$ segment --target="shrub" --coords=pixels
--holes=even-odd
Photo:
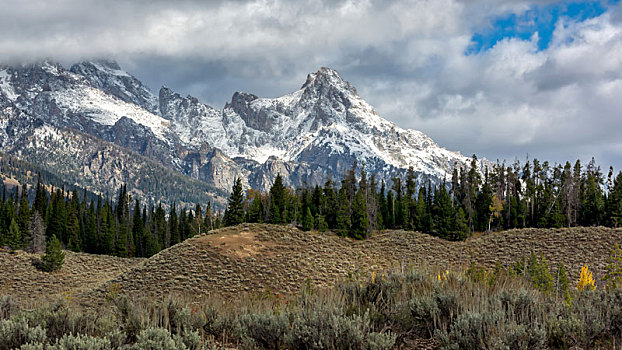
[[[436,338],[440,344],[442,349],[481,349],[496,348],[498,344],[492,342],[497,339],[491,338],[494,333],[493,328],[496,322],[497,314],[467,312],[459,316],[455,322],[451,324],[449,332],[445,332],[437,330]]]
[[[184,350],[188,349],[179,336],[172,336],[166,329],[160,328],[148,328],[141,331],[137,336],[137,342],[130,348],[133,350]]]
[[[22,345],[43,343],[46,338],[45,330],[39,326],[34,327],[29,324],[28,320],[24,319],[20,319],[18,320],[6,320],[0,321],[0,350],[9,350],[22,347]]]
[[[0,320],[7,319],[17,310],[17,304],[14,299],[11,295],[2,295],[4,296],[0,296]]]
[[[432,337],[434,334],[435,322],[440,312],[435,298],[428,296],[417,296],[407,302],[407,309],[409,312],[408,324],[404,325],[420,337]]]
[[[249,314],[243,314],[238,317],[238,321],[243,331],[242,340],[253,345],[268,349],[275,349],[282,348],[286,331],[289,327],[287,318],[284,313],[269,313]]]
[[[622,249],[618,246],[620,245],[616,244],[612,250],[610,255],[607,260],[607,264],[605,268],[605,274],[602,280],[606,282],[605,287],[609,289],[616,289],[622,287]]]
[[[589,269],[587,265],[584,265],[581,269],[580,277],[578,282],[577,284],[577,288],[579,291],[592,290],[592,291],[596,289],[595,282],[592,273]]]
[[[54,345],[51,345],[46,348],[48,350],[112,350],[113,348],[109,339],[105,338],[99,338],[93,337],[86,335],[73,335],[69,334],[64,336],[56,341]]]

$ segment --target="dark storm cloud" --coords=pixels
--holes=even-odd
[[[337,69],[381,115],[403,127],[419,129],[433,137],[439,144],[466,154],[476,153],[490,158],[523,159],[528,154],[557,161],[595,156],[602,162],[622,168],[622,142],[619,138],[622,83],[622,10],[616,5],[599,17],[580,22],[565,18],[557,23],[550,47],[538,51],[536,32],[530,40],[503,39],[489,50],[465,56],[474,32],[489,30],[495,18],[529,10],[536,1],[456,0],[349,1],[287,1],[283,0],[229,1],[117,1],[72,0],[16,2],[0,0],[0,51],[5,62],[17,62],[51,57],[67,65],[78,60],[100,57],[115,59],[156,91],[164,84],[183,94],[191,94],[216,107],[222,107],[236,90],[269,97],[279,96],[299,88],[308,74],[325,65]]]

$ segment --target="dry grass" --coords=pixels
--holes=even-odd
[[[70,299],[126,272],[132,267],[141,262],[144,259],[126,259],[108,256],[77,253],[66,251],[65,263],[60,271],[53,273],[49,273],[37,270],[32,263],[33,259],[38,259],[39,255],[32,254],[21,251],[11,252],[7,250],[0,249],[0,294],[10,294],[26,307],[32,307],[44,304],[59,297]]]
[[[577,280],[582,264],[588,264],[597,281],[602,276],[606,258],[615,243],[622,244],[622,230],[605,228],[539,229],[514,230],[484,235],[465,242],[449,242],[425,234],[401,231],[387,231],[378,233],[368,240],[358,241],[315,232],[303,232],[293,227],[257,224],[244,224],[236,227],[220,229],[189,240],[163,251],[149,259],[124,259],[113,257],[67,252],[66,261],[60,272],[50,274],[36,270],[31,261],[39,256],[19,251],[15,253],[0,249],[0,294],[11,294],[26,305],[42,303],[58,297],[74,298],[86,305],[101,304],[112,291],[133,295],[166,296],[170,294],[183,295],[192,299],[212,296],[226,299],[246,294],[269,292],[274,293],[294,293],[307,282],[317,287],[332,287],[340,280],[355,275],[365,275],[373,271],[381,273],[394,268],[428,265],[443,268],[466,268],[472,262],[485,267],[492,267],[498,262],[504,265],[511,264],[533,249],[538,254],[542,253],[553,264],[564,262],[572,280]]]
[[[615,243],[622,243],[622,230],[602,228],[542,229],[515,230],[490,234],[464,242],[448,242],[425,234],[400,231],[382,232],[365,241],[355,241],[330,234],[306,233],[291,227],[256,224],[244,224],[236,227],[220,229],[199,237],[195,237],[162,252],[96,288],[78,296],[83,303],[101,302],[109,291],[111,282],[116,285],[121,293],[162,297],[171,294],[179,294],[191,298],[209,295],[231,298],[242,294],[268,292],[291,293],[307,282],[319,287],[331,287],[339,280],[355,274],[366,274],[372,271],[381,272],[400,267],[427,265],[448,268],[465,268],[472,262],[491,268],[498,262],[505,265],[513,262],[533,249],[537,254],[542,253],[551,263],[564,262],[573,280],[577,278],[581,265],[588,263],[597,279],[602,273],[606,258]]]

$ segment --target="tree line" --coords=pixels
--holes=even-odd
[[[518,160],[510,165],[499,163],[479,169],[477,157],[473,156],[469,165],[462,167],[455,166],[451,177],[438,184],[428,181],[418,184],[416,174],[412,167],[407,171],[405,178],[394,177],[389,187],[373,175],[368,177],[363,168],[358,174],[356,164],[346,173],[340,183],[329,180],[322,186],[305,186],[297,189],[287,188],[283,183],[282,176],[278,175],[269,191],[264,193],[251,189],[244,194],[240,178],[235,182],[223,220],[225,225],[233,225],[244,222],[259,222],[279,224],[295,224],[306,230],[333,231],[342,235],[360,239],[368,237],[373,230],[396,229],[420,231],[451,240],[463,240],[474,232],[516,228],[537,227],[543,228],[600,225],[616,227],[622,224],[622,171],[615,177],[611,166],[606,178],[593,159],[584,167],[581,162],[550,165],[549,161],[529,160],[522,164]]]
[[[60,188],[49,190],[38,180],[32,201],[28,197],[28,191],[16,189],[10,192],[3,184],[0,206],[0,246],[40,253],[46,248],[46,243],[56,237],[66,249],[79,252],[113,255],[123,257],[149,257],[166,248],[197,234],[220,226],[221,219],[218,213],[214,214],[208,201],[205,212],[198,203],[194,210],[178,209],[174,203],[167,213],[161,204],[149,206],[142,205],[138,199],[134,199],[128,194],[126,185],[121,186],[115,203],[109,198],[90,199],[85,190],[81,196],[77,188],[70,192]]]
[[[355,165],[337,182],[329,179],[321,186],[305,186],[295,189],[286,186],[278,174],[269,191],[243,190],[240,178],[235,181],[224,216],[213,212],[209,201],[205,210],[198,203],[194,210],[178,209],[174,203],[168,213],[161,204],[146,206],[130,196],[125,185],[120,188],[116,200],[88,195],[77,190],[67,191],[63,188],[48,189],[39,180],[29,199],[27,191],[9,191],[3,186],[0,204],[0,246],[41,252],[52,237],[57,237],[68,250],[125,257],[148,257],[200,232],[245,222],[256,223],[293,224],[305,230],[332,231],[341,235],[359,239],[369,237],[374,230],[399,229],[424,232],[449,240],[462,240],[479,231],[532,227],[540,228],[601,225],[617,227],[622,223],[622,171],[615,177],[611,167],[606,177],[593,159],[584,168],[578,160],[575,164],[553,165],[533,159],[522,164],[518,161],[507,167],[503,162],[479,170],[477,158],[473,156],[469,166],[454,168],[451,178],[434,185],[430,180],[418,184],[416,174],[411,167],[404,177],[393,177],[390,186],[373,175],[369,176]]]

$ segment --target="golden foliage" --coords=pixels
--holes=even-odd
[[[580,277],[577,285],[577,289],[580,291],[591,290],[595,290],[596,289],[595,282],[592,272],[590,271],[589,270],[587,265],[584,265],[581,269]]]
[[[441,274],[438,274],[437,277],[439,281],[444,280],[446,281],[448,278],[449,274],[449,270],[447,270]]]
[[[493,195],[489,209],[491,213],[491,215],[495,217],[496,218],[498,218],[503,210],[503,206],[504,202],[496,195]]]

